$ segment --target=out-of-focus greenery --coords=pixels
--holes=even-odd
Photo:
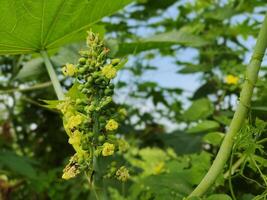
[[[83,48],[82,40],[86,37],[85,31],[90,28],[104,37],[112,57],[126,57],[130,59],[115,81],[115,102],[127,108],[127,119],[119,125],[118,136],[126,139],[130,146],[128,152],[101,160],[100,165],[105,187],[95,189],[107,194],[108,199],[121,200],[184,199],[201,180],[209,168],[216,154],[234,113],[242,83],[245,79],[244,72],[264,15],[266,11],[266,2],[262,0],[253,1],[231,0],[220,1],[210,0],[180,1],[176,0],[140,0],[132,3],[122,10],[114,14],[118,10],[132,1],[121,0],[116,3],[108,0],[70,1],[65,5],[59,0],[54,0],[55,6],[37,7],[41,3],[23,0],[15,5],[6,0],[0,2],[0,71],[0,195],[0,199],[56,199],[97,199],[87,180],[83,175],[67,181],[61,179],[62,171],[74,151],[68,143],[68,137],[64,131],[60,114],[43,106],[43,100],[55,100],[56,96],[42,60],[35,52],[43,48],[48,49],[64,90],[70,89],[71,80],[61,75],[61,66],[68,62],[76,62],[79,49]],[[230,199],[247,200],[259,200],[267,198],[266,122],[267,118],[267,83],[266,64],[264,61],[247,120],[236,139],[231,158],[224,171],[213,186],[203,198],[209,200],[226,200]],[[151,81],[146,78],[148,74],[167,69],[169,60],[175,63],[177,74],[184,75],[198,74],[199,78],[199,87],[194,91],[189,92],[181,88],[167,87],[160,82]],[[125,183],[116,179],[114,172],[122,164],[129,169],[130,179]],[[159,59],[166,59],[166,64],[159,67],[153,64]],[[44,29],[40,28],[39,16],[44,16]],[[40,12],[40,8],[48,9],[45,15]],[[93,25],[97,21],[110,14],[112,15]],[[21,19],[32,23],[22,24]],[[180,80],[172,80],[175,85]],[[229,170],[233,169],[234,173],[230,175]],[[77,31],[70,36],[73,30]],[[195,52],[193,57],[190,52]],[[58,13],[58,17],[52,14]]]

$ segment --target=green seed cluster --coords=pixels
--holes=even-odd
[[[111,156],[118,150],[125,149],[125,142],[115,136],[117,130],[119,126],[118,122],[124,119],[126,115],[125,109],[121,109],[113,102],[112,97],[114,90],[114,86],[111,81],[116,75],[120,63],[120,59],[109,59],[108,57],[109,49],[105,47],[103,42],[98,35],[88,31],[87,45],[88,49],[80,51],[80,57],[77,65],[67,64],[62,69],[64,75],[75,77],[74,86],[77,88],[76,97],[70,96],[60,103],[57,107],[63,114],[64,127],[69,137],[69,143],[72,145],[76,152],[74,156],[70,159],[70,163],[64,168],[63,178],[68,179],[73,177],[82,171],[93,171],[93,157],[102,156]]]

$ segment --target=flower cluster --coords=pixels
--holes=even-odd
[[[127,113],[125,109],[119,107],[113,102],[112,97],[114,90],[114,86],[111,80],[116,77],[117,72],[121,64],[120,59],[112,59],[108,58],[109,49],[105,47],[103,42],[98,35],[90,31],[87,40],[87,49],[80,52],[80,57],[77,64],[66,64],[62,69],[63,75],[74,77],[74,83],[65,100],[60,102],[57,107],[63,115],[64,127],[69,137],[69,143],[72,145],[76,152],[64,170],[62,178],[67,179],[74,177],[82,171],[94,171],[93,160],[99,156],[107,157],[112,155],[117,151],[125,150],[127,146],[126,142],[116,137],[117,131],[119,127],[119,121],[124,119]]]
[[[123,182],[127,181],[130,177],[128,169],[124,166],[121,167],[117,170],[116,175],[118,180]]]

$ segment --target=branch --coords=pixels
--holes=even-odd
[[[267,15],[266,15],[260,31],[258,37],[256,45],[251,59],[246,71],[246,79],[243,85],[240,95],[240,100],[230,125],[228,133],[225,136],[221,146],[217,155],[212,165],[207,173],[200,183],[195,189],[188,197],[198,196],[202,196],[214,183],[218,176],[222,171],[231,153],[232,148],[234,143],[235,136],[239,131],[246,118],[248,110],[250,106],[253,90],[257,80],[260,67],[267,45]]]

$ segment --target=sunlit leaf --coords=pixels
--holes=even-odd
[[[46,49],[51,49],[59,47],[62,45],[85,38],[87,30],[95,23],[104,17],[112,14],[121,9],[133,0],[119,0],[115,1],[105,0],[43,0],[38,1],[26,0],[1,0],[0,15],[0,54],[20,54],[37,52]]]

